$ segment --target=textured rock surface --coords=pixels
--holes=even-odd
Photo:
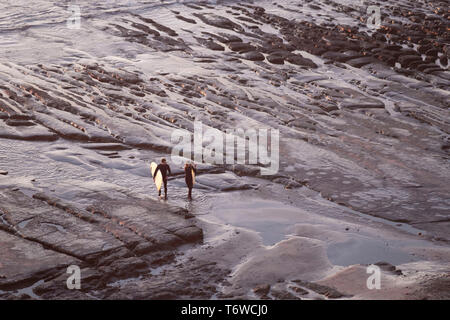
[[[66,270],[69,265],[77,265],[82,268],[83,290],[101,289],[111,282],[145,273],[152,264],[158,264],[170,262],[178,246],[193,243],[200,243],[203,239],[202,230],[196,226],[191,219],[186,219],[184,210],[155,201],[147,200],[131,199],[106,203],[102,202],[85,210],[68,205],[57,199],[48,197],[43,194],[35,194],[33,199],[19,191],[4,189],[0,191],[0,239],[1,243],[0,282],[0,290],[19,289],[45,279],[46,284],[39,284],[34,290],[43,297],[69,297],[73,294],[67,290],[65,281],[67,277]]]
[[[368,28],[367,4],[353,1],[249,1],[216,3],[167,1],[163,4],[150,1],[127,1],[127,8],[110,1],[100,6],[88,1],[80,1],[84,17],[80,30],[67,29],[67,8],[46,1],[17,1],[15,7],[0,7],[1,32],[9,35],[3,43],[0,64],[0,233],[1,240],[0,287],[15,289],[0,293],[0,299],[22,297],[17,288],[34,285],[37,279],[46,278],[33,289],[43,298],[70,297],[81,299],[103,298],[250,297],[259,292],[261,298],[327,298],[331,288],[356,296],[369,293],[346,287],[342,279],[363,279],[363,269],[349,267],[321,287],[313,286],[300,257],[302,252],[281,244],[268,256],[277,257],[285,250],[302,271],[301,276],[280,264],[269,277],[265,268],[244,288],[223,281],[246,278],[245,267],[228,279],[230,269],[248,258],[244,253],[228,264],[212,264],[201,259],[203,250],[191,261],[178,262],[186,244],[198,245],[205,235],[193,215],[214,215],[222,194],[251,194],[253,198],[275,199],[326,217],[337,217],[344,211],[368,224],[379,223],[408,229],[416,238],[447,249],[450,240],[449,163],[450,139],[448,14],[445,1],[381,1],[382,25],[377,29]],[[280,166],[277,175],[261,177],[259,165],[222,165],[200,164],[193,203],[187,203],[182,168],[176,167],[169,181],[169,203],[158,200],[149,175],[149,162],[171,155],[171,134],[176,128],[192,132],[194,119],[215,130],[272,128],[280,130]],[[84,292],[64,290],[65,266],[79,263],[86,277]],[[328,243],[321,238],[320,253],[310,249],[319,272],[332,269],[325,252]],[[439,291],[438,272],[429,280],[419,279],[424,291],[412,296],[427,296],[429,288]],[[247,199],[226,216],[239,217],[229,223],[242,223],[249,216],[235,214],[247,210]],[[248,245],[246,238],[216,255],[214,261]],[[20,256],[21,268],[14,269],[15,240],[20,251],[31,255]],[[447,255],[440,253],[422,258],[448,262]],[[274,226],[283,219],[276,208],[273,217],[266,217]],[[242,265],[249,266],[261,262],[261,256],[254,256]],[[288,240],[305,244],[314,243],[316,238]],[[35,256],[42,256],[45,263],[31,263]],[[229,198],[225,208],[237,203],[235,198]],[[343,234],[353,231],[338,225]],[[425,275],[435,272],[433,268],[423,271]],[[390,280],[401,282],[397,273]],[[218,294],[217,286],[228,288]],[[36,22],[28,16],[33,11]]]

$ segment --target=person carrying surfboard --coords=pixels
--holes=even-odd
[[[186,162],[185,167],[185,181],[188,187],[188,199],[192,199],[192,190],[195,180],[196,171],[196,167],[195,164],[191,164],[188,162]]]
[[[156,179],[158,171],[161,173],[164,186],[165,195],[165,199],[167,199],[167,185],[168,175],[172,175],[171,174],[170,166],[167,163],[165,158],[161,158],[161,163],[157,166],[155,171],[153,175],[153,179],[155,182],[155,177]],[[159,196],[161,196],[161,189],[159,189]]]

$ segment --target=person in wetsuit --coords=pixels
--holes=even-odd
[[[161,172],[163,180],[165,195],[165,199],[167,199],[167,185],[168,175],[172,175],[171,174],[170,166],[167,163],[165,158],[163,158],[162,157],[161,162],[157,167],[155,171],[153,179],[155,180],[155,178],[159,170]],[[161,196],[161,190],[159,190],[159,196]]]
[[[195,176],[196,174],[196,166],[187,162],[185,165],[185,181],[188,187],[188,199],[192,199],[192,195],[193,181],[192,171],[194,171]]]

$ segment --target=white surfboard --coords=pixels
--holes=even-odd
[[[158,172],[155,179],[155,184],[158,191],[160,191],[162,185],[163,179],[161,172],[162,171],[158,171]],[[154,177],[154,174],[158,165],[154,162],[153,161],[150,165],[150,166],[152,177]]]

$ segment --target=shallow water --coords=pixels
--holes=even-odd
[[[271,247],[284,240],[297,236],[292,233],[294,227],[298,224],[311,224],[323,229],[325,234],[327,229],[345,233],[347,240],[330,240],[327,252],[330,262],[336,265],[345,266],[356,264],[370,264],[383,261],[396,265],[421,260],[407,251],[409,247],[431,247],[432,244],[424,240],[406,237],[402,240],[397,239],[369,233],[358,229],[356,233],[353,226],[350,231],[344,220],[340,223],[335,220],[331,222],[324,222],[316,210],[312,210],[306,202],[301,208],[288,205],[276,200],[259,199],[246,196],[244,191],[236,193],[217,197],[204,210],[209,212],[206,216],[202,217],[208,221],[225,224],[255,232],[261,237],[262,244],[267,247]],[[399,226],[389,221],[365,215],[358,214],[372,223],[389,226],[394,230],[398,230],[416,236],[424,231],[410,227]],[[318,208],[327,208],[326,200],[316,200]],[[347,209],[349,217],[357,214]]]
[[[335,265],[346,266],[357,264],[374,264],[378,262],[387,262],[393,265],[398,265],[410,262],[419,261],[420,259],[398,248],[396,243],[358,237],[356,237],[346,242],[333,244],[329,246],[327,252],[330,262]],[[412,245],[415,241],[404,241],[400,243],[400,247],[407,245]],[[417,241],[418,245],[423,246],[427,244],[422,241]]]
[[[216,201],[211,211],[211,215],[230,225],[244,228],[255,231],[261,236],[263,244],[267,246],[273,245],[285,239],[288,234],[288,228],[293,225],[302,221],[302,217],[299,213],[299,209],[285,205],[279,202],[268,200],[253,199],[230,201],[232,199],[227,199],[221,202]]]

